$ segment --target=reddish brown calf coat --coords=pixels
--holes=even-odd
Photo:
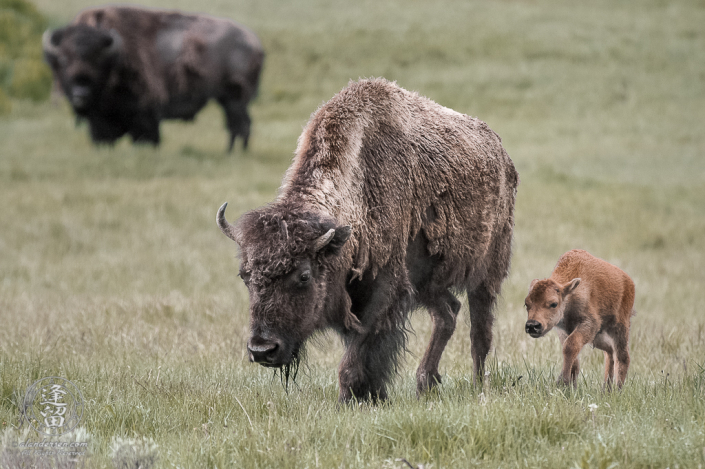
[[[617,384],[621,389],[626,377],[630,361],[628,346],[630,322],[633,311],[635,288],[632,279],[619,268],[582,250],[572,250],[561,256],[550,278],[532,281],[525,302],[528,314],[526,332],[535,338],[542,337],[555,326],[562,344],[564,361],[559,383],[575,385],[579,371],[579,352],[587,343],[605,352],[605,385],[609,388],[614,377],[616,364]]]

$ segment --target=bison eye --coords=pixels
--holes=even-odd
[[[299,279],[302,284],[304,284],[308,282],[310,280],[311,276],[310,272],[308,271],[306,271],[301,274]]]
[[[550,303],[550,308],[556,308],[558,304],[555,302],[551,304]]]
[[[239,272],[238,275],[243,281],[247,286],[250,276],[250,274],[246,272]]]

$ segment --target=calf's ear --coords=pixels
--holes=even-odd
[[[535,285],[539,280],[540,279],[533,279],[530,284],[529,288],[529,292],[531,292],[531,291]]]
[[[565,296],[572,292],[580,284],[581,280],[581,278],[574,278],[574,279],[567,283],[567,284],[563,285],[562,290],[563,296]]]

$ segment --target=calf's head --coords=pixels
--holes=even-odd
[[[560,322],[563,318],[567,300],[570,295],[581,282],[581,278],[576,278],[562,285],[549,278],[541,280],[536,279],[532,281],[529,287],[529,293],[525,299],[525,305],[528,315],[528,319],[525,325],[525,330],[531,337],[536,338],[542,337]]]
[[[46,31],[43,36],[43,49],[45,58],[53,70],[55,77],[59,82],[64,93],[77,114],[84,114],[98,102],[102,88],[108,79],[109,74],[122,48],[123,41],[118,33],[113,30],[108,31],[83,25],[75,25],[52,31]]]
[[[341,249],[351,235],[350,226],[339,226],[334,219],[309,212],[294,213],[267,207],[247,213],[234,226],[227,222],[224,213],[227,203],[218,210],[217,223],[223,232],[240,245],[241,262],[239,274],[248,288],[250,303],[250,322],[251,334],[247,345],[250,361],[269,367],[286,367],[298,361],[299,353],[305,341],[317,330],[327,326],[326,305],[344,293],[344,279],[336,278],[337,271],[334,267],[339,260]]]

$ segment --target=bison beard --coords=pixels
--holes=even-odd
[[[417,371],[417,393],[423,393],[440,383],[439,363],[444,349],[454,330],[460,303],[452,292],[466,290],[470,309],[472,351],[475,379],[481,379],[492,339],[493,307],[509,268],[514,206],[518,176],[498,137],[484,122],[450,110],[381,78],[352,83],[314,113],[299,139],[295,158],[284,179],[278,198],[271,204],[243,215],[234,226],[225,220],[225,203],[218,212],[217,223],[223,232],[240,245],[240,273],[249,291],[251,335],[247,345],[251,361],[272,367],[280,367],[283,379],[296,375],[302,345],[319,330],[333,329],[342,336],[346,350],[339,367],[340,401],[387,399],[387,387],[405,348],[409,314],[417,306],[426,307],[433,321],[432,337]]]
[[[288,387],[290,377],[293,384],[297,377],[301,361],[300,351],[295,351],[292,356],[291,362],[280,366],[277,368],[275,368],[275,377],[278,371],[280,378],[280,380],[285,390],[288,392]]]

